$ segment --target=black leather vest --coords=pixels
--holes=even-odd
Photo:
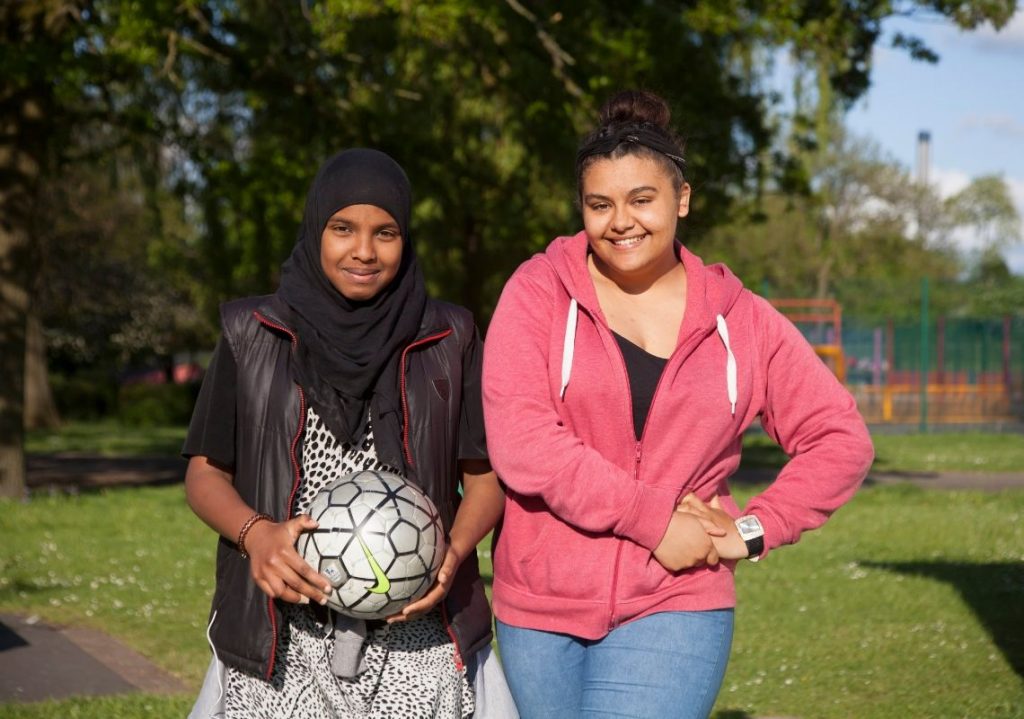
[[[287,306],[273,295],[230,301],[221,307],[222,331],[237,364],[236,453],[234,484],[242,499],[257,511],[267,513],[279,521],[289,518],[298,482],[306,407],[302,390],[294,382],[290,368],[291,348],[297,340],[289,326]],[[449,531],[458,507],[458,439],[464,381],[479,383],[479,377],[463,378],[463,361],[468,351],[481,351],[471,314],[463,308],[431,300],[427,306],[419,336],[404,352],[402,380],[403,413],[401,450],[406,456],[410,480],[419,485],[436,504]],[[210,637],[222,662],[237,669],[269,679],[279,650],[282,614],[277,602],[267,597],[252,581],[248,561],[241,557],[232,541],[219,539],[216,567],[216,587],[211,609]],[[456,646],[456,661],[460,663],[491,641],[491,617],[475,553],[465,559],[441,608],[447,628]],[[402,466],[397,457],[380,457],[390,464]]]

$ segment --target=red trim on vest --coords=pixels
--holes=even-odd
[[[404,455],[409,467],[413,467],[414,463],[409,444],[409,412],[406,391],[406,358],[409,351],[430,342],[442,339],[453,333],[453,329],[448,329],[443,332],[414,341],[403,350],[400,360],[400,392],[403,420],[402,442]]]
[[[453,644],[454,652],[454,659],[457,670],[462,671],[465,667],[461,650],[456,636],[449,622],[447,609],[443,600],[440,604],[443,625]]]
[[[285,512],[286,519],[290,519],[295,496],[299,487],[301,479],[301,473],[296,454],[296,450],[303,431],[306,409],[304,393],[301,387],[297,386],[300,402],[298,425],[290,447],[290,457],[294,474],[293,485]],[[273,635],[267,671],[265,677],[268,682],[271,678],[276,660],[276,651],[279,637],[277,628],[274,601],[273,597],[268,597],[267,606]],[[253,315],[261,324],[285,333],[290,337],[293,350],[297,345],[297,336],[293,331],[282,325],[272,322],[258,311],[254,311]]]

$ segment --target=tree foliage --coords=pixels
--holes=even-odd
[[[807,193],[788,196],[774,191],[737,208],[736,219],[714,229],[700,247],[708,259],[726,261],[747,283],[771,296],[838,298],[846,311],[856,315],[908,319],[918,314],[921,278],[928,277],[933,281],[932,304],[936,314],[990,315],[1020,312],[1018,289],[996,250],[1019,240],[1020,219],[1001,177],[977,177],[962,191],[944,200],[934,187],[917,184],[906,170],[871,141],[835,131],[832,145],[816,155],[816,168]],[[980,239],[982,244],[976,251],[961,250],[957,239],[965,233]]]
[[[467,304],[486,320],[503,280],[515,265],[555,234],[575,230],[573,150],[606,96],[624,86],[640,86],[662,93],[672,105],[676,122],[688,139],[689,175],[698,193],[688,231],[696,239],[727,219],[735,201],[766,187],[804,188],[811,174],[799,150],[829,146],[827,121],[867,88],[881,21],[892,15],[925,12],[950,18],[965,28],[1007,22],[1017,4],[1012,0],[957,1],[659,0],[628,4],[604,0],[567,0],[556,8],[534,0],[479,2],[468,0],[251,0],[5,0],[0,3],[0,130],[0,267],[4,301],[0,314],[7,384],[0,386],[0,424],[19,414],[27,297],[71,255],[49,251],[43,276],[39,250],[82,218],[85,238],[120,248],[111,259],[83,250],[93,272],[77,275],[80,296],[110,296],[80,288],[131,276],[106,319],[139,311],[143,279],[173,283],[173,304],[185,293],[211,328],[221,299],[274,289],[277,269],[293,244],[306,186],[322,159],[344,146],[373,145],[391,153],[408,169],[416,191],[415,232],[434,294]],[[773,95],[765,88],[770,58],[779,47],[791,48],[803,72],[802,101],[789,148],[773,145]],[[152,328],[132,334],[123,329],[160,321],[167,312],[153,310],[147,320],[115,322],[126,347],[201,341],[190,329],[171,339]],[[96,307],[85,302],[51,315],[53,337],[71,335]],[[58,194],[65,217],[56,222],[39,203],[43,187]],[[98,175],[97,167],[116,174],[127,159],[134,165],[131,187]],[[920,40],[902,38],[896,42],[917,57],[930,57]],[[141,238],[134,249],[111,239],[110,233]],[[83,196],[69,190],[70,177],[89,183]],[[124,198],[134,192],[130,202],[108,205],[98,195]],[[92,192],[96,203],[74,204]]]
[[[273,289],[277,269],[293,243],[306,185],[325,156],[350,145],[374,145],[392,153],[407,167],[417,193],[416,224],[419,245],[435,293],[467,304],[486,316],[509,269],[556,234],[576,229],[571,154],[604,97],[622,86],[644,86],[665,94],[688,141],[691,180],[698,191],[689,233],[695,237],[724,221],[736,196],[771,181],[785,188],[784,175],[804,161],[795,147],[828,147],[833,114],[860,96],[867,87],[882,20],[897,14],[931,13],[948,17],[967,29],[987,21],[998,27],[1011,17],[1016,2],[825,2],[752,0],[622,3],[605,0],[573,0],[557,8],[523,0],[476,4],[467,0],[304,1],[160,0],[144,4],[123,0],[35,1],[21,17],[63,18],[59,29],[40,36],[60,40],[59,50],[43,53],[57,88],[51,135],[60,162],[133,144],[151,155],[139,161],[151,197],[163,182],[186,201],[197,230],[196,303],[211,320],[221,299]],[[793,126],[798,145],[772,159],[772,97],[765,89],[766,58],[777,48],[790,47],[806,86]],[[896,42],[921,56],[921,42],[905,38]]]

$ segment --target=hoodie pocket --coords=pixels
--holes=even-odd
[[[536,498],[520,497],[518,502],[509,503],[505,516],[495,566],[496,579],[533,595],[592,601],[606,596],[614,569],[616,544],[621,541],[610,535],[589,533],[576,529],[551,514],[543,503]]]

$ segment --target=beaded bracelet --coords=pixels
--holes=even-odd
[[[257,522],[264,521],[269,521],[274,522],[273,517],[267,514],[257,512],[248,518],[240,530],[236,544],[242,558],[248,558],[248,554],[245,548],[245,539],[249,531]]]

